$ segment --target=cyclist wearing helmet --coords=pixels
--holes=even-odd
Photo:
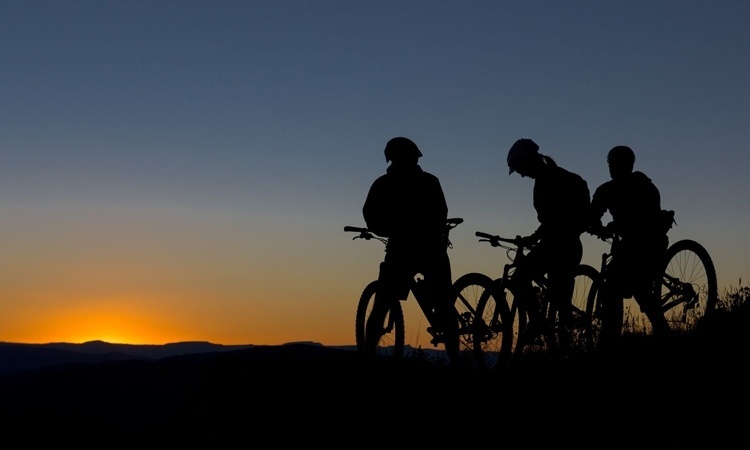
[[[660,274],[668,245],[667,231],[670,224],[665,224],[660,201],[660,192],[649,177],[639,171],[634,171],[635,154],[631,148],[626,146],[615,146],[608,152],[607,159],[611,179],[597,188],[592,196],[590,233],[605,238],[616,234],[620,238],[613,243],[612,252],[613,256],[608,268],[604,308],[607,314],[608,305],[611,314],[622,314],[622,299],[634,297],[640,308],[649,318],[655,335],[663,335],[669,332],[669,326],[655,298],[655,285]],[[619,333],[620,328],[613,330],[605,328],[601,331],[604,339],[615,337],[611,333]],[[608,211],[613,219],[605,228],[602,223],[602,216]],[[618,302],[606,301],[607,298],[619,298]]]
[[[451,267],[447,250],[446,224],[448,213],[447,203],[439,180],[436,176],[423,170],[417,163],[422,154],[414,142],[404,137],[396,137],[388,141],[385,150],[385,160],[391,163],[386,172],[374,181],[368,193],[363,209],[363,215],[368,228],[378,235],[388,238],[385,257],[380,269],[379,277],[380,287],[375,297],[374,308],[388,307],[395,299],[402,300],[408,296],[408,283],[418,273],[422,274],[426,288],[436,302],[435,307],[445,319],[438,327],[442,328],[446,337],[445,348],[452,361],[458,362],[458,326],[455,309],[453,304]],[[367,323],[365,334],[381,326],[383,325]],[[370,318],[378,315],[371,313]]]
[[[514,173],[534,179],[533,204],[540,224],[533,234],[522,239],[527,246],[535,244],[529,252],[524,265],[517,268],[513,278],[518,284],[516,293],[528,303],[534,294],[531,281],[540,275],[547,274],[551,299],[558,306],[562,320],[569,323],[571,319],[571,303],[574,284],[575,272],[582,259],[583,248],[580,236],[586,229],[586,219],[590,204],[590,193],[586,181],[580,176],[557,165],[551,157],[539,153],[539,147],[532,139],[518,139],[508,151],[507,162],[510,174]],[[538,330],[534,324],[539,322],[541,311],[530,311],[531,339]],[[563,340],[570,337],[562,335]]]

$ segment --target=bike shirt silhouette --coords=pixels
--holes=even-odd
[[[583,249],[580,237],[587,227],[587,215],[590,205],[590,193],[586,181],[580,176],[557,165],[553,159],[538,152],[539,147],[532,139],[519,139],[510,148],[507,159],[510,174],[516,172],[523,177],[528,177],[535,180],[533,191],[533,205],[537,213],[539,225],[532,235],[521,238],[528,244],[537,243],[529,252],[523,266],[519,266],[514,275],[517,284],[517,291],[524,301],[530,300],[533,293],[531,280],[547,273],[550,299],[558,306],[563,322],[572,320],[570,308],[574,286],[575,272],[582,259]],[[540,312],[530,308],[531,322],[538,321]]]
[[[662,211],[660,193],[650,178],[640,171],[634,171],[635,155],[632,149],[626,146],[615,146],[608,153],[607,160],[611,179],[598,187],[592,196],[590,225],[593,234],[608,236],[617,235],[620,239],[613,242],[612,259],[608,266],[605,295],[621,298],[635,297],[640,308],[648,317],[656,334],[668,333],[669,327],[663,314],[659,309],[655,292],[669,243],[667,233],[671,218],[665,218]],[[602,218],[607,211],[613,219],[605,228],[602,223]]]
[[[418,163],[422,153],[414,142],[404,137],[396,137],[388,141],[385,150],[386,161],[391,163],[385,174],[377,178],[372,184],[363,207],[363,216],[368,228],[376,234],[388,238],[385,257],[380,267],[379,278],[379,287],[373,308],[385,308],[393,301],[406,299],[409,291],[408,283],[418,273],[422,275],[424,286],[435,302],[435,307],[443,323],[436,325],[443,328],[448,340],[445,345],[449,357],[454,361],[458,355],[458,326],[453,305],[451,265],[447,251],[448,242],[446,224],[448,213],[447,203],[439,180],[436,176],[423,170]],[[367,323],[366,330],[372,330],[381,325]],[[379,316],[371,313],[370,318]]]

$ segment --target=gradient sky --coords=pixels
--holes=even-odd
[[[176,1],[0,0],[0,341],[34,343],[94,340],[155,344],[191,340],[228,344],[273,344],[308,340],[330,345],[353,344],[355,306],[363,286],[376,276],[384,247],[376,241],[353,241],[343,226],[364,224],[360,211],[371,182],[387,168],[382,151],[388,139],[401,135],[412,138],[423,151],[422,167],[440,177],[452,216],[466,219],[452,234],[453,278],[473,270],[499,277],[506,254],[474,238],[477,230],[510,236],[529,233],[538,226],[531,202],[532,180],[507,174],[506,151],[518,137],[532,138],[562,166],[583,175],[592,191],[608,178],[605,153],[614,145],[630,145],[637,154],[636,168],[648,174],[661,190],[663,207],[678,211],[670,240],[689,238],[702,242],[714,258],[721,292],[750,278],[747,230],[750,223],[750,84],[750,3],[743,0],[681,1],[381,1]],[[412,298],[406,304],[408,344],[424,343],[426,325]],[[584,236],[585,260],[598,267],[603,244]]]

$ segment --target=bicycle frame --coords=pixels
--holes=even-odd
[[[683,320],[685,319],[689,310],[695,308],[698,303],[698,295],[691,283],[682,282],[677,278],[664,274],[662,276],[662,286],[666,288],[666,293],[661,296],[662,305],[661,307],[663,314],[679,305],[684,303],[683,314]]]
[[[430,343],[434,346],[444,342],[443,334],[437,325],[438,321],[437,312],[433,306],[432,300],[421,284],[425,281],[422,278],[416,277],[409,282],[409,289],[407,295],[403,298],[396,301],[399,302],[407,301],[409,292],[413,296],[419,306],[429,325],[427,331],[431,337]],[[466,311],[463,313],[456,312],[459,329],[459,335],[468,336],[468,339],[473,339],[474,332],[472,327],[473,319],[475,315],[475,307],[464,299],[460,299],[461,304]],[[389,314],[387,324],[384,329],[388,333],[392,332],[396,326],[395,322],[398,320],[398,315]]]
[[[404,334],[403,312],[400,302],[408,299],[410,293],[413,295],[430,326],[426,329],[432,337],[431,343],[435,346],[444,341],[442,333],[434,326],[438,323],[437,316],[431,297],[422,284],[424,280],[417,274],[408,281],[408,290],[404,296],[396,301],[389,309],[383,325],[383,337],[393,332],[392,336],[395,340],[394,349],[394,354],[403,352]],[[376,280],[367,285],[363,292],[358,305],[355,331],[358,348],[362,349],[365,338],[365,324],[370,313],[369,309],[374,302],[374,298],[378,288],[378,281]],[[460,329],[468,329],[474,315],[474,307],[466,302],[461,305],[465,312],[461,313],[456,311]],[[366,228],[346,226],[344,231],[360,233],[352,239],[362,238],[367,240],[376,239],[387,245],[388,238],[376,236]],[[446,226],[446,239],[451,230],[464,221],[459,218],[447,219]],[[451,241],[447,239],[447,248],[452,248]]]
[[[475,232],[476,236],[480,237],[480,242],[489,242],[492,246],[506,249],[506,255],[511,262],[504,265],[502,277],[494,281],[499,284],[500,293],[507,288],[509,289],[512,284],[514,269],[523,263],[524,259],[533,246],[526,246],[518,236],[514,239],[506,238],[482,232]],[[548,287],[548,281],[546,275],[541,275],[532,279],[532,286],[541,302],[537,305],[529,304],[533,299],[520,299],[526,302],[525,308],[538,307],[543,314],[549,307],[556,308],[546,294]],[[586,316],[586,311],[585,311],[572,304],[572,311],[574,315]],[[514,300],[513,304],[509,305],[511,316],[515,316],[518,312],[518,306]],[[510,252],[516,252],[515,258],[510,256]],[[512,246],[507,246],[500,243],[502,242],[512,244]]]
[[[502,277],[487,281],[481,273],[466,275],[485,289],[477,306],[475,324],[476,332],[474,340],[476,357],[481,367],[490,368],[506,365],[512,358],[528,349],[532,353],[548,353],[557,355],[574,349],[591,347],[594,338],[591,323],[591,316],[587,309],[590,290],[594,288],[598,273],[595,268],[585,264],[579,264],[575,273],[573,290],[569,305],[565,305],[571,312],[570,323],[561,323],[560,306],[548,294],[549,287],[546,274],[537,274],[530,282],[535,294],[527,298],[517,297],[517,285],[512,281],[517,267],[522,264],[529,250],[533,250],[533,245],[528,245],[519,237],[511,239],[476,231],[480,240],[505,249],[510,263],[504,264]],[[539,311],[539,326],[527,333],[528,325],[533,315],[532,311]],[[511,244],[507,247],[500,242]]]
[[[712,260],[705,249],[695,241],[685,239],[670,245],[665,253],[665,260],[662,265],[663,269],[659,279],[655,281],[654,286],[653,296],[660,299],[660,310],[674,327],[678,324],[683,327],[693,326],[698,317],[714,309],[717,295],[716,276]],[[698,259],[689,270],[695,271],[696,267],[705,271],[697,277],[691,273],[683,273],[683,268],[678,266],[679,274],[673,276],[669,272],[673,261],[679,253],[689,253]],[[600,273],[600,282],[603,284],[607,282],[608,267],[616,250],[619,236],[604,236],[594,235],[610,244],[610,250],[602,254]],[[601,310],[602,296],[597,296],[596,309]],[[706,277],[704,285],[696,284],[696,278]],[[702,294],[705,294],[705,306],[701,301]],[[700,310],[705,307],[705,311]]]

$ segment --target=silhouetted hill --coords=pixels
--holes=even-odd
[[[92,364],[110,360],[157,359],[172,356],[196,353],[227,351],[253,347],[251,345],[235,345],[231,346],[214,344],[207,342],[186,342],[170,343],[162,345],[144,345],[116,344],[99,341],[92,341],[80,344],[63,343],[29,344],[0,342],[0,374],[5,374],[59,364],[82,363]]]
[[[719,449],[744,436],[748,415],[741,406],[748,402],[747,337],[731,342],[718,333],[657,342],[647,337],[630,337],[608,355],[587,354],[556,362],[545,358],[520,360],[513,366],[494,373],[454,369],[426,358],[408,358],[400,363],[386,360],[362,361],[354,351],[304,343],[183,354],[156,359],[136,358],[56,365],[0,376],[0,419],[6,440],[53,433],[56,443],[99,444],[157,443],[225,445],[355,445],[444,446],[448,442],[464,445],[520,445],[536,448],[541,445],[574,445],[578,448],[636,448],[648,444],[667,449],[707,445]]]
[[[102,354],[113,352],[154,359],[185,354],[221,351],[226,351],[249,348],[253,345],[227,345],[215,344],[203,341],[188,341],[164,344],[162,345],[145,345],[117,344],[100,341],[91,341],[81,344],[57,343],[43,344],[43,346],[50,348],[56,348],[81,352]]]
[[[91,341],[80,344],[66,343],[29,344],[0,342],[0,375],[18,372],[61,364],[81,363],[92,364],[108,361],[131,360],[154,360],[167,357],[200,353],[223,352],[252,348],[254,345],[222,345],[203,341],[170,343],[161,345],[141,345],[110,343],[102,341]],[[443,351],[434,349],[419,350],[434,361],[447,360]],[[314,346],[323,346],[321,344],[310,341],[292,342],[283,345],[291,345],[302,344]],[[330,348],[354,351],[356,346],[334,346]],[[406,345],[405,353],[409,354],[417,350]]]

